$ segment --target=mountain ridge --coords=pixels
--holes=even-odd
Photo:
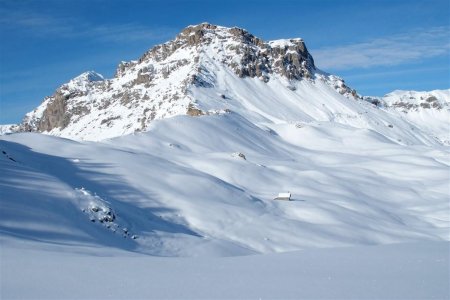
[[[153,47],[142,55],[138,60],[120,63],[113,78],[107,79],[93,71],[85,72],[59,87],[52,96],[46,97],[41,105],[27,114],[20,125],[3,131],[36,131],[78,140],[100,140],[147,130],[151,121],[185,114],[197,116],[235,111],[256,123],[303,122],[324,121],[349,123],[349,118],[358,119],[368,111],[373,112],[372,121],[366,118],[365,123],[392,125],[389,114],[397,114],[397,119],[406,119],[420,131],[421,124],[428,122],[421,117],[410,116],[427,114],[427,118],[434,118],[432,126],[427,126],[425,134],[440,143],[449,144],[450,138],[444,129],[450,101],[450,90],[437,92],[436,96],[420,94],[423,99],[407,100],[402,96],[364,97],[346,85],[343,79],[317,69],[304,41],[300,38],[265,41],[240,28],[231,28],[203,23],[186,27],[172,40]],[[365,127],[361,123],[353,120],[351,124],[357,127]],[[348,98],[364,108],[347,103]],[[390,135],[391,139],[404,140]],[[380,130],[370,125],[369,129]]]
[[[204,23],[187,27],[171,41],[154,47],[145,53],[136,61],[120,63],[113,79],[103,80],[103,76],[92,71],[82,74],[56,90],[55,94],[49,97],[34,111],[27,114],[22,123],[22,131],[48,132],[61,130],[74,123],[92,111],[92,104],[97,106],[102,110],[118,102],[125,107],[131,102],[146,102],[140,108],[142,112],[133,114],[133,124],[128,123],[116,136],[145,129],[149,121],[179,114],[190,113],[198,114],[198,110],[194,110],[196,100],[189,97],[187,90],[190,86],[203,87],[212,87],[211,72],[203,63],[205,52],[212,51],[213,59],[220,59],[222,64],[232,70],[240,78],[257,78],[265,82],[277,75],[292,80],[308,79],[319,73],[302,39],[279,40],[266,42],[237,27],[229,28]],[[357,95],[354,91],[349,89],[340,78],[332,76],[329,81],[333,81],[341,93],[348,95]],[[107,118],[102,118],[99,125],[109,124],[127,116],[116,114]],[[174,88],[164,87],[166,78]],[[89,74],[98,80],[86,80]],[[174,101],[175,105],[168,103]],[[327,75],[321,75],[324,79]],[[174,76],[174,72],[179,74]]]

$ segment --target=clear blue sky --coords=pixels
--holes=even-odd
[[[226,26],[236,26],[244,28],[264,40],[297,37],[304,39],[319,68],[344,78],[349,85],[364,95],[383,95],[395,89],[428,90],[450,88],[450,0],[397,0],[275,1],[168,1],[60,0],[0,0],[0,124],[19,122],[25,113],[36,107],[46,95],[51,95],[58,86],[85,71],[93,69],[108,78],[112,77],[119,61],[136,59],[154,45],[171,39],[187,25],[205,22]]]

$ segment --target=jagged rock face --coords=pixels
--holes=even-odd
[[[191,91],[192,88],[213,88],[216,84],[216,72],[217,68],[230,70],[240,78],[256,78],[267,83],[271,80],[297,81],[302,80],[319,80],[327,83],[347,98],[358,98],[356,92],[345,85],[342,79],[319,71],[315,67],[314,62],[302,39],[281,40],[265,42],[243,29],[237,28],[228,28],[204,23],[186,28],[173,40],[154,47],[148,51],[137,61],[121,62],[118,66],[114,78],[106,80],[100,75],[92,71],[84,73],[63,85],[51,96],[46,98],[36,110],[26,115],[21,126],[22,131],[40,131],[69,137],[98,140],[144,130],[152,120],[166,118],[181,114],[198,115],[209,113],[196,106],[196,100]],[[98,132],[102,132],[101,136],[91,136],[92,128],[96,128]],[[294,85],[285,86],[294,91]]]
[[[220,57],[222,63],[233,69],[235,73],[241,77],[261,77],[266,80],[270,79],[266,76],[272,73],[277,73],[289,79],[295,79],[299,80],[304,77],[309,78],[315,69],[313,58],[309,53],[302,39],[295,39],[266,42],[256,37],[245,30],[240,28],[226,28],[206,23],[194,26],[190,26],[185,29],[177,36],[175,40],[162,45],[157,46],[148,51],[138,60],[137,65],[149,60],[162,61],[179,49],[183,47],[192,47],[199,48],[210,45],[218,41],[219,47],[217,47],[217,57]],[[124,63],[119,66],[116,74],[123,74],[125,68],[133,68],[136,64]],[[193,58],[198,60],[198,55]]]
[[[65,95],[58,90],[54,95],[54,99],[48,104],[42,118],[39,121],[37,130],[42,131],[48,131],[54,128],[63,128],[67,126],[70,120],[70,116],[66,115],[67,101],[70,97],[70,95]]]
[[[232,28],[225,30],[217,30],[217,26],[208,24],[200,24],[200,25],[189,27],[182,31],[176,40],[185,41],[188,45],[195,46],[206,44],[211,44],[215,38],[225,40],[227,39],[235,42],[227,45],[225,51],[230,52],[222,57],[222,62],[231,67],[239,77],[261,77],[274,72],[277,72],[290,79],[300,79],[302,75],[314,69],[314,64],[302,40],[290,40],[288,44],[284,44],[267,43],[240,28]],[[240,61],[232,60],[236,55],[240,56]],[[303,61],[306,64],[302,65]]]
[[[182,31],[177,37],[170,47],[163,47],[163,49],[170,48],[174,50],[183,45],[188,44],[189,46],[200,47],[213,44],[215,41],[216,56],[224,64],[233,69],[235,73],[241,77],[258,77],[267,76],[273,73],[279,74],[289,79],[295,79],[299,80],[303,77],[310,77],[315,68],[313,58],[309,53],[302,39],[281,40],[265,42],[241,28],[224,28],[209,24],[201,24],[196,26],[191,26]]]

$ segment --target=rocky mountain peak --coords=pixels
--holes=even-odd
[[[191,25],[182,30],[177,36],[176,40],[185,42],[189,45],[198,45],[203,43],[210,44],[215,37],[222,40],[226,40],[226,39],[247,44],[262,45],[262,40],[256,37],[247,31],[247,30],[236,27],[229,28],[215,25],[207,23],[203,23],[196,25]]]
[[[166,60],[176,60],[182,63],[183,59],[199,63],[202,56],[211,55],[233,70],[239,77],[258,77],[265,81],[270,80],[270,74],[278,74],[291,80],[295,79],[310,78],[316,69],[312,57],[309,53],[303,40],[298,38],[294,39],[272,41],[266,42],[250,33],[244,29],[236,27],[229,28],[206,23],[191,25],[182,30],[172,41],[156,46],[145,53],[139,60],[130,62],[121,62],[116,72],[116,77],[123,76],[129,69],[135,69],[140,65],[147,65],[152,62],[162,62]],[[181,52],[189,52],[188,56],[180,57]]]
[[[84,139],[101,139],[138,131],[145,130],[152,120],[166,118],[181,114],[202,115],[209,111],[226,110],[228,106],[221,102],[228,97],[221,92],[219,101],[212,97],[200,107],[199,102],[193,91],[197,88],[218,88],[223,80],[219,76],[258,79],[264,83],[272,81],[281,82],[291,91],[295,90],[295,82],[303,80],[314,82],[318,80],[326,83],[347,97],[355,97],[356,92],[348,88],[340,78],[323,73],[316,69],[314,61],[301,38],[265,41],[244,29],[235,27],[230,28],[206,23],[185,27],[173,40],[155,46],[143,54],[138,60],[119,63],[114,78],[108,79],[93,71],[85,72],[58,88],[52,96],[45,98],[41,106],[26,115],[22,124],[22,130],[47,132],[72,137],[76,135]]]

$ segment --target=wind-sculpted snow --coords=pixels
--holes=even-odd
[[[64,245],[69,244],[79,251],[96,252],[96,247],[146,253],[163,256],[223,256],[290,251],[308,248],[379,244],[414,241],[449,240],[449,148],[442,146],[403,145],[375,131],[332,122],[284,123],[257,126],[238,114],[231,112],[197,117],[181,116],[153,122],[146,132],[97,143],[79,142],[33,133],[3,136],[0,145],[5,154],[1,157],[2,206],[0,224],[4,242],[18,248],[18,241],[33,243],[34,247],[67,249]],[[278,192],[291,192],[293,201],[273,201]]]

